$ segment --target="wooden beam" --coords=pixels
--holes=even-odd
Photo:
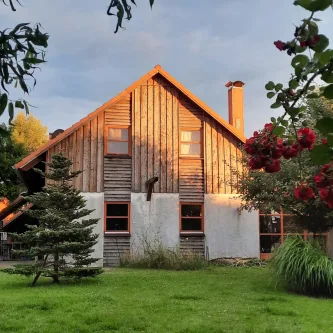
[[[150,178],[147,182],[146,180],[147,194],[147,201],[151,201],[152,192],[154,185],[158,180],[160,178],[156,177],[154,177]]]

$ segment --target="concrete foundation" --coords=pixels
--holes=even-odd
[[[131,251],[137,252],[141,252],[146,244],[156,244],[160,242],[167,247],[173,248],[179,246],[179,194],[167,194],[153,193],[152,196],[151,201],[147,201],[147,193],[131,193]]]
[[[236,199],[235,195],[215,194],[205,194],[205,224],[206,246],[208,247],[209,257],[211,259],[222,257],[240,257],[245,258],[260,257],[259,240],[259,233],[258,212],[250,212],[243,211],[239,214],[237,209],[240,205],[240,200]]]
[[[94,251],[92,254],[92,258],[96,258],[100,259],[91,266],[102,267],[103,265],[103,254],[104,232],[104,193],[80,193],[85,198],[86,202],[86,208],[90,210],[91,208],[95,210],[87,217],[84,219],[93,218],[98,218],[100,219],[98,223],[94,228],[93,232],[99,235],[97,245],[96,243],[94,247]]]

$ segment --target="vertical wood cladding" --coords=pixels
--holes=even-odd
[[[131,198],[132,170],[132,160],[130,156],[124,158],[120,158],[109,156],[105,156],[104,161],[104,196],[106,201],[120,201],[129,202]],[[131,96],[129,93],[127,96],[111,107],[105,110],[105,126],[131,126],[132,119],[131,110]]]
[[[84,170],[83,174],[74,180],[74,186],[84,192],[104,192],[108,201],[129,201],[131,192],[146,192],[146,181],[153,177],[158,177],[159,181],[154,186],[154,193],[179,193],[182,201],[203,202],[205,193],[237,193],[238,180],[233,170],[242,171],[242,166],[240,162],[241,152],[238,146],[239,142],[232,134],[161,76],[157,75],[135,89],[121,100],[103,111],[97,116],[83,124],[80,128],[59,142],[48,150],[48,161],[54,153],[61,151],[73,161],[73,170]],[[132,150],[132,156],[122,159],[108,156],[104,157],[104,144],[105,126],[130,126]],[[201,158],[191,158],[179,157],[180,129],[201,129],[202,135],[203,154]]]
[[[104,127],[104,113],[100,113],[99,115],[85,123],[83,126],[53,146],[49,148],[47,155],[47,161],[50,161],[52,155],[60,152],[73,161],[73,171],[83,170],[83,173],[73,180],[73,186],[83,192],[103,192],[104,188],[103,169],[104,143],[103,139]]]
[[[159,181],[154,186],[154,192],[159,193],[178,193],[179,188],[178,153],[179,142],[178,127],[178,91],[161,78],[157,76],[152,79],[148,80],[147,83],[136,88],[133,93],[132,142],[132,173],[133,177],[132,190],[135,192],[146,192],[146,181],[153,177],[158,177]]]

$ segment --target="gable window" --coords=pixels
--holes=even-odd
[[[181,131],[180,144],[180,155],[185,156],[193,156],[200,157],[202,149],[201,148],[201,130],[199,129],[182,129]]]
[[[106,154],[111,155],[130,155],[130,134],[129,127],[107,127],[106,130]]]
[[[203,232],[204,230],[204,223],[203,204],[182,203],[181,205],[180,203],[180,217],[181,221],[180,230],[182,232]]]
[[[105,203],[105,232],[129,232],[130,218],[130,203],[112,203],[108,202],[110,203]]]

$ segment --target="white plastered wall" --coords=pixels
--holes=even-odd
[[[99,260],[91,265],[97,267],[103,267],[103,254],[104,232],[104,193],[80,193],[85,198],[86,202],[86,209],[95,210],[89,215],[83,219],[96,218],[100,218],[99,222],[95,226],[93,232],[99,235],[97,242],[94,247],[94,251],[92,254],[92,258],[98,258]]]
[[[179,244],[179,194],[169,194],[153,193],[152,196],[151,201],[147,201],[147,193],[131,193],[131,252],[138,252],[142,251],[144,242],[148,242],[150,244],[156,244],[160,242],[165,246],[171,248],[177,247]]]
[[[233,195],[221,194],[205,194],[205,225],[206,245],[208,248],[210,259],[225,257],[260,258],[259,239],[259,233],[258,212],[254,211],[250,213],[245,211],[239,213],[237,208],[240,206],[240,200]]]

